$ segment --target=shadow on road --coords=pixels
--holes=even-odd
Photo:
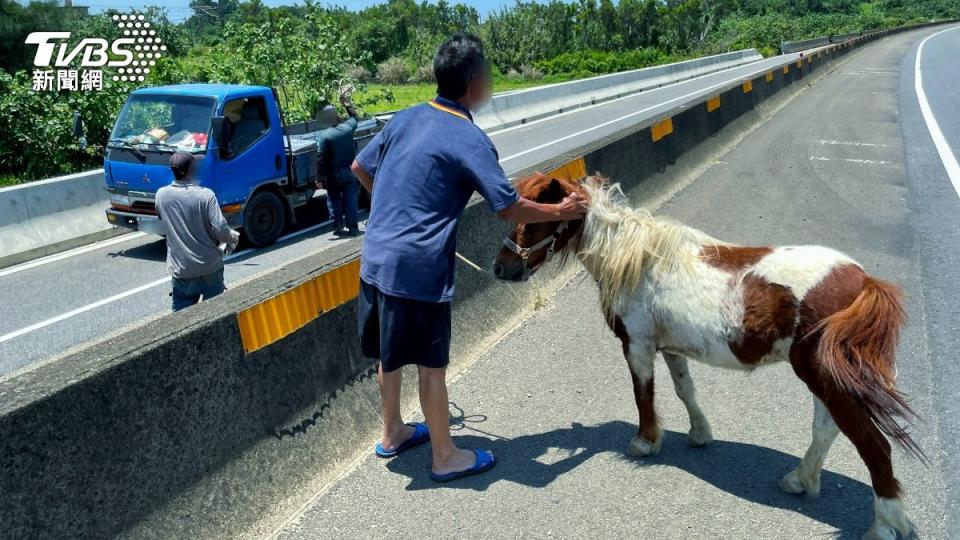
[[[483,491],[496,482],[504,480],[535,488],[543,488],[597,454],[614,453],[636,465],[638,493],[644,484],[643,474],[655,474],[658,467],[676,467],[708,483],[718,489],[754,503],[799,513],[839,530],[838,538],[859,538],[872,520],[872,489],[861,482],[826,470],[822,473],[822,489],[820,498],[789,495],[777,488],[777,479],[800,463],[798,457],[768,448],[739,442],[717,441],[702,449],[690,448],[686,443],[686,434],[665,431],[661,454],[652,458],[634,459],[622,454],[636,430],[636,426],[620,421],[591,426],[574,423],[571,427],[509,439],[483,432],[471,425],[486,420],[482,415],[461,416],[459,423],[454,415],[454,429],[480,432],[486,436],[462,435],[456,438],[461,447],[491,449],[498,458],[498,466],[484,474],[443,485],[450,488]],[[430,456],[428,446],[411,452],[403,459],[392,460],[387,466],[390,471],[410,477],[407,490],[433,489],[442,486],[431,481],[428,476]],[[542,463],[544,455],[560,456],[549,464]],[[711,497],[706,490],[700,497]]]
[[[154,240],[126,249],[110,252],[106,255],[110,258],[122,257],[157,262],[164,262],[166,259],[166,244],[163,238],[154,236]]]

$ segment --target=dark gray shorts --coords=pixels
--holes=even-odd
[[[361,279],[361,284],[357,307],[359,332],[362,351],[365,357],[380,359],[384,372],[393,371],[408,363],[433,368],[444,368],[448,365],[451,334],[451,302],[427,302],[387,295],[374,286]]]

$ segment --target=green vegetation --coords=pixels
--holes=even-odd
[[[369,104],[363,109],[370,114],[377,114],[390,111],[397,110],[430,100],[436,95],[436,86],[431,83],[410,83],[399,85],[384,85],[372,83],[366,86],[366,90],[357,94],[357,99],[363,102],[368,94],[391,95],[393,99],[389,101],[382,99],[375,103]],[[560,82],[565,82],[570,79],[562,77],[547,77],[537,80],[509,79],[500,77],[494,81],[494,93],[523,89]]]
[[[481,35],[495,69],[496,92],[643,67],[747,47],[775,55],[780,42],[960,16],[960,0],[559,0],[523,1],[482,17],[474,8],[446,1],[388,0],[360,11],[323,6],[312,0],[297,6],[268,7],[260,0],[191,0],[193,15],[181,24],[172,24],[161,7],[142,11],[169,48],[143,83],[105,80],[103,91],[33,91],[32,82],[34,46],[24,45],[25,35],[38,30],[72,31],[72,47],[85,37],[117,38],[122,34],[107,14],[86,17],[43,0],[23,5],[13,0],[0,1],[0,185],[98,167],[111,124],[128,93],[139,86],[193,82],[245,83],[277,87],[288,122],[310,119],[322,105],[334,101],[338,87],[346,81],[358,85],[357,104],[368,113],[397,109],[431,98],[434,91],[431,59],[436,48],[447,35],[462,29]],[[71,117],[76,110],[84,117],[91,148],[80,149],[71,136]]]

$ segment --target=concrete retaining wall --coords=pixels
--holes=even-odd
[[[89,171],[0,189],[0,268],[128,232],[113,227],[107,222],[104,212],[109,206],[109,197],[104,188],[103,169]]]
[[[725,69],[760,60],[762,56],[754,48],[686,61],[607,75],[565,83],[550,85],[496,95],[488,106],[474,115],[476,123],[486,130],[495,130],[510,127],[569,110],[598,103]]]
[[[357,258],[361,241],[355,240],[286,266],[202,304],[0,381],[0,522],[9,538],[59,537],[256,538],[269,534],[285,516],[292,515],[375,439],[379,424],[374,364],[360,356],[355,338],[355,300],[323,313],[286,337],[248,355],[244,351],[236,314],[344,265]],[[803,87],[792,83],[816,73],[857,44],[832,48],[727,87],[603,140],[540,165],[543,170],[574,159],[619,181],[633,194],[660,178],[674,175],[688,157],[696,158],[721,144],[720,131],[737,133],[761,118],[757,111]],[[506,283],[459,264],[454,315],[453,371],[461,368],[517,322],[576,269],[551,265],[527,283]],[[508,228],[475,200],[465,211],[458,238],[460,253],[488,269]],[[414,403],[414,385],[407,381],[405,403]]]
[[[828,45],[831,43],[829,35],[822,37],[799,41],[785,42],[781,42],[780,51],[782,54],[786,54],[824,46]]]

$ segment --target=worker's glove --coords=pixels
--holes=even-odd
[[[231,240],[228,242],[222,245],[222,250],[225,257],[233,253],[239,243],[240,236],[238,232],[234,230],[230,231]]]

